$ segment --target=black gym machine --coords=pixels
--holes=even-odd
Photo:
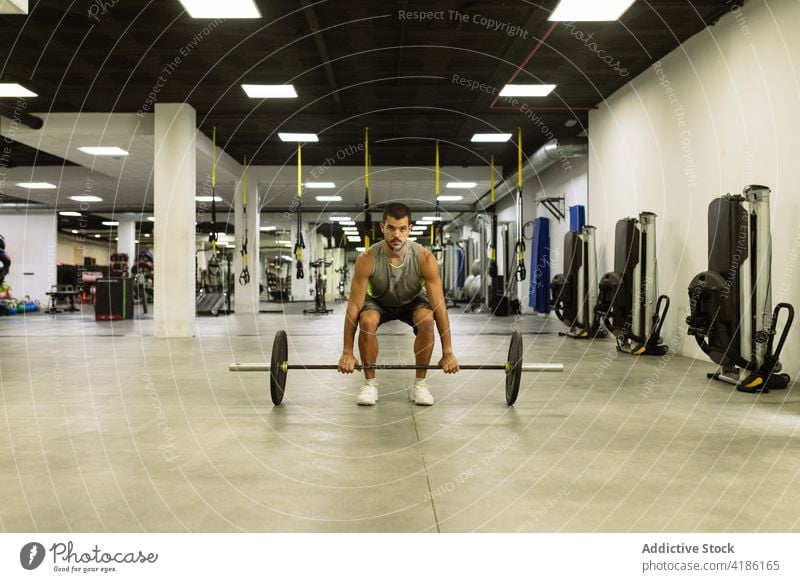
[[[711,201],[708,212],[708,270],[695,276],[689,286],[690,314],[687,320],[689,334],[694,336],[699,346],[720,367],[707,377],[733,384],[739,391],[753,393],[786,388],[790,381],[789,375],[781,373],[780,355],[794,317],[793,305],[780,302],[772,308],[771,279],[770,190],[767,186],[752,185],[745,188],[741,195],[726,195]],[[778,319],[782,311],[786,311],[786,320],[776,347],[774,343],[777,332]]]
[[[563,258],[564,272],[554,276],[551,282],[551,308],[559,319],[569,327],[569,331],[560,335],[581,339],[598,338],[607,337],[608,333],[602,327],[601,319],[597,310],[598,296],[596,246],[595,237],[596,227],[585,225],[580,232],[570,231],[564,235],[564,254]]]
[[[617,222],[615,233],[614,258],[614,271],[603,276],[599,284],[599,297],[596,309],[608,330],[615,334],[619,350],[634,355],[665,355],[669,347],[660,344],[660,332],[668,311],[670,302],[666,295],[658,296],[657,281],[656,239],[656,214],[644,211],[638,218],[625,218]]]

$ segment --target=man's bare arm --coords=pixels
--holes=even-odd
[[[420,267],[425,283],[429,302],[433,310],[434,319],[439,333],[442,346],[442,358],[439,363],[446,373],[454,373],[458,371],[458,364],[452,346],[449,319],[445,303],[443,287],[439,274],[439,267],[434,256],[426,250],[420,254]]]
[[[365,252],[357,258],[350,289],[344,324],[343,339],[343,349],[339,365],[339,372],[351,373],[357,363],[354,356],[354,345],[355,333],[358,326],[359,314],[364,304],[370,276],[372,275],[373,261],[371,253]]]

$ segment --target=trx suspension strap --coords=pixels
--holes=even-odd
[[[517,218],[517,242],[515,247],[518,263],[516,271],[516,277],[517,281],[522,281],[526,279],[525,256],[525,246],[523,234],[523,179],[522,175],[523,171],[522,162],[522,135],[521,128],[518,128],[518,162],[517,185],[517,198],[516,202]]]
[[[296,279],[304,279],[303,262],[303,249],[305,249],[302,232],[302,213],[301,209],[302,201],[302,173],[301,146],[302,145],[298,144],[297,157],[297,193],[296,198],[297,202],[296,206],[297,222],[297,233],[294,251],[296,262]]]
[[[239,277],[239,283],[245,287],[250,281],[250,276],[248,268],[248,237],[249,239],[247,216],[247,180],[246,176],[247,162],[245,155],[243,165],[243,194],[242,198],[243,202],[243,210],[242,214],[244,227],[244,234],[241,251],[242,259],[242,270]]]
[[[368,128],[365,128],[365,188],[364,211],[364,229],[365,249],[369,249],[374,236],[374,228],[371,217],[371,195],[369,183],[370,159],[369,153]]]
[[[216,195],[215,191],[216,181],[216,128],[215,125],[212,129],[212,167],[211,171],[212,193],[211,208],[212,222],[209,237],[209,242],[211,243],[212,255],[214,258],[216,255],[216,244],[218,240],[218,236],[216,230],[216,207],[215,203]]]
[[[494,181],[495,183],[493,156],[491,157],[490,196],[491,228],[491,232],[489,254],[489,276],[496,277],[498,273],[497,262],[497,216],[495,210],[495,194]]]
[[[435,239],[435,233],[437,223],[440,216],[440,204],[439,200],[440,192],[440,179],[439,156],[439,142],[437,141],[435,145],[435,205],[435,215],[437,218],[431,226],[430,224],[430,244],[433,250]]]

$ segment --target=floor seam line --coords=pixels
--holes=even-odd
[[[418,448],[419,448],[426,480],[427,487],[436,527],[436,532],[441,534],[438,517],[431,486],[430,478],[420,437],[415,415],[412,407],[411,414],[417,440]]]

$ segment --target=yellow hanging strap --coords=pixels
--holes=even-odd
[[[212,252],[212,256],[216,258],[216,245],[218,238],[216,230],[216,209],[215,202],[216,194],[215,190],[216,184],[216,127],[212,126],[212,167],[211,172],[212,194],[211,206],[212,208],[212,225],[209,240],[211,244]]]
[[[518,128],[518,172],[517,181],[518,189],[521,190],[523,185],[522,170],[522,135],[521,128]]]
[[[497,243],[496,239],[497,229],[497,223],[493,219],[493,229],[491,239],[489,242],[489,259],[492,263],[489,270],[492,276],[497,275],[497,250],[495,246]],[[489,201],[491,202],[492,214],[492,218],[495,219],[494,208],[494,156],[492,156],[490,164],[492,173],[489,177],[489,182],[491,185],[489,188]]]
[[[440,170],[439,165],[440,161],[439,152],[439,142],[437,141],[435,145],[435,184],[436,206],[436,215],[438,218],[439,212],[439,200],[438,200],[440,193]],[[430,225],[430,245],[434,246],[436,221],[434,221],[434,224]]]
[[[303,250],[305,246],[302,234],[302,214],[301,210],[302,188],[302,167],[301,146],[298,142],[297,157],[297,203],[296,207],[297,221],[297,233],[294,251],[296,262],[296,279],[304,279],[303,260]]]
[[[522,135],[521,128],[518,128],[518,162],[517,183],[518,187],[517,200],[517,240],[516,247],[518,263],[516,273],[516,277],[517,281],[522,281],[526,279],[525,256],[525,245],[523,235],[523,205],[522,190],[523,186],[522,145]]]
[[[364,162],[365,172],[365,176],[364,225],[364,232],[365,249],[369,249],[371,245],[371,237],[373,227],[371,217],[371,195],[369,182],[370,162],[369,149],[368,128],[365,128],[365,157]]]
[[[243,212],[246,212],[247,202],[247,178],[246,174],[247,168],[247,160],[245,155],[243,159]]]
[[[436,144],[435,155],[435,193],[438,200],[440,193],[440,186],[439,163],[439,143],[437,140]]]
[[[298,143],[297,158],[297,198],[301,200],[302,194],[302,186],[301,188],[302,180],[302,170],[301,151],[301,147]]]
[[[250,277],[248,265],[248,255],[249,237],[247,215],[247,159],[244,155],[242,184],[243,192],[242,198],[243,204],[242,213],[244,229],[241,252],[242,258],[242,270],[239,277],[239,281],[241,285],[247,285],[250,281]]]
[[[369,229],[372,241],[376,240],[375,230],[375,226],[372,221],[371,214],[370,212],[369,225]],[[372,159],[370,154],[368,157],[368,167],[371,172],[372,165]],[[370,209],[372,204],[371,201],[371,188],[368,193],[369,197],[369,203]]]
[[[490,172],[491,170],[490,179],[490,204],[493,205],[495,204],[495,178],[494,163],[494,159],[491,155],[490,166]]]

